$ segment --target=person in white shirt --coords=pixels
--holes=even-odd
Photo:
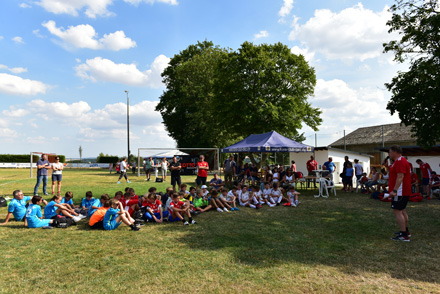
[[[127,183],[132,183],[128,180],[127,173],[127,168],[129,168],[129,165],[127,163],[127,158],[123,158],[120,165],[120,174],[119,178],[117,182],[117,184],[120,184],[120,181],[122,177],[124,177]]]
[[[52,176],[52,193],[54,196],[55,192],[55,182],[57,182],[57,195],[60,195],[61,186],[62,178],[62,173],[63,167],[64,167],[62,163],[60,163],[60,158],[57,156],[55,159],[56,162],[52,164],[52,171],[53,169]]]
[[[295,192],[295,188],[292,184],[291,186],[289,186],[287,194],[287,198],[288,202],[283,206],[291,206],[296,207],[299,205],[298,196],[300,193],[296,191]]]
[[[358,181],[360,181],[361,178],[363,173],[363,168],[361,164],[360,164],[358,159],[354,159],[354,163],[355,173],[357,180]]]
[[[242,187],[242,192],[240,196],[239,201],[240,206],[244,206],[249,207],[256,209],[258,209],[258,206],[256,206],[251,202],[256,202],[256,198],[249,195],[248,186],[244,185]]]
[[[272,189],[270,187],[270,183],[268,182],[267,181],[264,185],[263,193],[263,197],[266,199],[266,203],[271,207],[277,206],[276,205],[276,203],[272,197]]]
[[[271,192],[271,196],[274,201],[275,201],[276,205],[280,205],[280,204],[284,197],[281,191],[278,187],[278,183],[273,183],[273,188]]]
[[[165,157],[164,157],[160,164],[163,180],[164,181],[166,181],[167,170],[169,165],[170,165],[170,164]]]

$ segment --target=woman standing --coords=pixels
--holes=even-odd
[[[60,195],[61,185],[62,177],[63,163],[60,163],[60,158],[57,156],[55,159],[56,162],[52,164],[52,171],[53,169],[52,176],[52,194],[55,194],[55,182],[57,182],[57,195]]]
[[[170,164],[169,163],[166,159],[166,157],[164,157],[160,164],[161,169],[162,173],[163,180],[166,181],[167,169]]]

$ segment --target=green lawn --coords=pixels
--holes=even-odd
[[[300,195],[301,205],[297,208],[276,207],[257,210],[243,208],[238,212],[224,213],[210,212],[195,217],[198,224],[184,227],[181,223],[146,225],[138,232],[132,232],[125,225],[114,231],[90,231],[84,219],[74,228],[49,230],[24,228],[14,221],[0,228],[1,270],[0,289],[1,293],[192,293],[428,293],[440,293],[440,249],[440,201],[434,200],[409,204],[408,210],[412,237],[410,243],[396,242],[389,239],[397,228],[389,203],[383,203],[361,194],[338,192],[337,197],[315,199],[311,190]],[[116,175],[110,175],[104,171],[64,170],[63,191],[72,190],[76,204],[80,202],[86,191],[91,190],[96,198],[103,193],[113,194],[127,185],[116,185]],[[10,194],[16,189],[31,192],[35,183],[26,170],[0,169],[0,194]],[[139,195],[145,193],[154,183],[130,175],[131,185]],[[7,210],[0,208],[0,222],[4,220]],[[160,192],[166,187],[165,183],[156,186]],[[196,177],[185,177],[188,184]]]

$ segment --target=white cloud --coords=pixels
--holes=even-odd
[[[31,8],[32,6],[26,3],[21,3],[19,6],[19,7],[24,8]]]
[[[108,10],[108,6],[111,6],[115,0],[49,0],[39,0],[36,4],[42,7],[47,11],[56,14],[67,14],[75,16],[79,16],[78,15],[80,11],[85,10],[85,15],[91,18],[96,18],[97,16],[101,16],[106,17],[115,15],[114,13]],[[172,5],[176,5],[179,3],[175,0],[124,0],[124,2],[134,5],[137,5],[142,2],[152,4],[156,2],[168,4]]]
[[[290,14],[293,8],[294,1],[292,0],[283,0],[283,5],[279,11],[278,14],[280,17],[279,22],[285,22],[285,18]]]
[[[1,40],[5,37],[2,36],[0,36],[0,40]]]
[[[67,14],[75,16],[78,16],[78,12],[83,9],[85,9],[85,13],[88,17],[92,18],[96,18],[96,16],[110,16],[114,14],[107,10],[107,6],[111,5],[113,2],[113,0],[77,0],[73,1],[69,0],[41,0],[35,3],[43,7],[47,11],[56,14]]]
[[[63,41],[62,45],[67,49],[74,48],[85,48],[97,50],[102,49],[117,51],[124,49],[128,49],[136,46],[136,42],[125,36],[124,31],[118,31],[109,34],[105,34],[102,38],[98,39],[98,35],[93,27],[89,24],[74,26],[69,26],[67,30],[62,27],[56,27],[56,23],[53,21],[49,21],[41,24],[43,27],[47,28],[50,33],[58,37]]]
[[[269,36],[269,33],[265,30],[261,30],[259,33],[255,34],[254,33],[254,38],[256,39],[265,38]]]
[[[25,72],[27,72],[27,68],[19,67],[9,68],[8,66],[0,64],[0,70],[3,69],[8,70],[10,72],[17,74]]]
[[[12,107],[11,108],[10,110],[3,110],[2,113],[3,116],[14,118],[18,118],[26,116],[28,113],[29,115],[29,111],[25,109],[16,109]]]
[[[31,32],[36,36],[40,38],[45,38],[46,36],[40,34],[40,30],[38,29],[36,29]]]
[[[135,64],[127,64],[121,63],[117,64],[108,59],[104,59],[101,57],[86,60],[86,62],[75,67],[76,73],[80,77],[91,80],[95,82],[100,81],[117,83],[135,86],[148,86],[154,88],[158,88],[163,86],[162,81],[161,74],[168,65],[170,58],[163,55],[159,55],[155,59],[149,69],[144,71],[140,71]]]
[[[321,116],[323,122],[318,133],[318,145],[322,146],[328,144],[341,137],[341,133],[345,129],[347,133],[360,127],[399,122],[397,115],[391,116],[386,107],[388,100],[386,96],[386,92],[378,89],[370,88],[365,88],[353,89],[344,81],[336,79],[328,81],[319,79],[315,88],[315,96],[310,99],[313,107],[319,107],[323,112]],[[326,135],[320,139],[320,133]]]
[[[0,128],[0,138],[5,139],[12,139],[17,137],[18,135],[18,133],[16,131],[9,128]]]
[[[302,49],[297,46],[295,46],[291,48],[291,53],[298,55],[303,55],[306,60],[307,61],[312,62],[314,58],[315,54],[314,52],[310,52],[307,48],[303,49]]]
[[[321,53],[329,60],[339,59],[344,60],[358,60],[363,61],[370,58],[375,58],[381,56],[383,51],[382,44],[392,38],[388,32],[388,28],[385,23],[391,18],[391,14],[388,10],[387,5],[381,12],[375,12],[366,8],[360,3],[353,7],[342,10],[338,14],[326,9],[316,10],[314,16],[303,25],[299,25],[297,17],[293,24],[294,28],[289,37],[290,40],[298,40],[313,52]]]
[[[15,36],[17,37],[13,37],[12,39],[15,43],[24,44],[24,42],[22,38],[23,37]]]
[[[50,86],[39,81],[24,79],[20,77],[4,73],[0,73],[0,93],[3,93],[15,95],[29,95],[44,94]]]
[[[124,0],[124,2],[129,3],[133,5],[137,5],[143,2],[149,4],[154,4],[156,2],[168,4],[172,5],[176,5],[179,3],[175,0]]]

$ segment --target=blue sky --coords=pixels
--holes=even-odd
[[[359,127],[398,122],[397,116],[391,117],[385,108],[390,96],[383,85],[405,66],[393,63],[391,55],[382,54],[382,43],[397,37],[388,35],[385,23],[391,17],[387,9],[394,1],[316,1],[269,0],[259,1],[143,0],[7,0],[0,4],[0,137],[3,153],[26,153],[40,151],[64,154],[68,157],[79,157],[78,149],[81,144],[85,158],[96,156],[101,152],[123,156],[126,152],[126,96],[124,89],[129,91],[131,116],[130,123],[131,151],[137,153],[137,147],[174,147],[175,143],[167,134],[161,122],[161,116],[153,110],[164,89],[160,75],[171,57],[191,44],[207,39],[222,47],[237,49],[243,42],[266,43],[283,42],[297,54],[303,54],[316,71],[318,81],[311,104],[323,110],[323,124],[318,133],[318,145],[326,145],[341,137],[344,129],[347,133]],[[307,137],[306,143],[314,145],[314,132],[305,126],[302,130]]]

